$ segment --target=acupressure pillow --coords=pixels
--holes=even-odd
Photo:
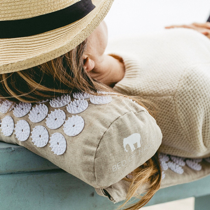
[[[156,123],[155,119],[141,106],[128,98],[109,93],[103,93],[103,95],[93,96],[86,93],[75,93],[72,97],[69,95],[64,95],[60,97],[34,104],[21,103],[13,105],[8,101],[2,101],[0,105],[0,111],[1,127],[0,138],[3,142],[18,144],[47,159],[62,169],[82,180],[92,186],[98,189],[102,189],[111,186],[119,181],[132,171],[152,157],[158,149],[161,143],[162,135],[160,130]]]

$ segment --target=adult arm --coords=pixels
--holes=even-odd
[[[165,29],[180,28],[187,28],[195,30],[199,32],[200,33],[201,33],[210,39],[210,22],[200,23],[195,23],[197,22],[187,25],[176,25],[166,26]]]

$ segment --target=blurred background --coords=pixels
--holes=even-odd
[[[164,26],[175,24],[190,24],[193,22],[205,22],[210,14],[210,0],[115,0],[113,6],[110,11],[105,20],[108,25],[109,31],[109,35],[110,39],[116,38],[120,36],[128,36],[133,34],[152,33],[159,31],[165,30]]]
[[[108,26],[110,40],[115,39],[119,37],[126,37],[134,35],[149,33],[154,33],[158,31],[167,30],[163,27],[171,25],[190,24],[194,22],[198,22],[201,23],[206,22],[210,14],[210,0],[115,0],[114,4],[109,13],[105,19]],[[194,198],[190,198],[181,200],[144,208],[142,209],[149,210],[193,210],[194,202]]]

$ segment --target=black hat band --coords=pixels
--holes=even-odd
[[[92,3],[92,1],[90,0],[82,0],[66,8],[50,13],[26,19],[0,21],[0,37],[1,39],[6,38],[14,38],[30,36],[39,34],[59,28],[68,25],[77,21],[81,19],[91,12],[95,7]]]

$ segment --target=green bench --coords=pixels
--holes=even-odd
[[[113,205],[108,199],[98,196],[95,192],[93,188],[71,175],[65,172],[46,160],[32,153],[26,149],[20,146],[0,142],[0,209],[3,210],[81,210],[115,210],[120,204]],[[210,210],[210,176],[191,183],[179,185],[159,190],[157,194],[152,199],[147,206],[191,197],[195,197],[195,210]]]

